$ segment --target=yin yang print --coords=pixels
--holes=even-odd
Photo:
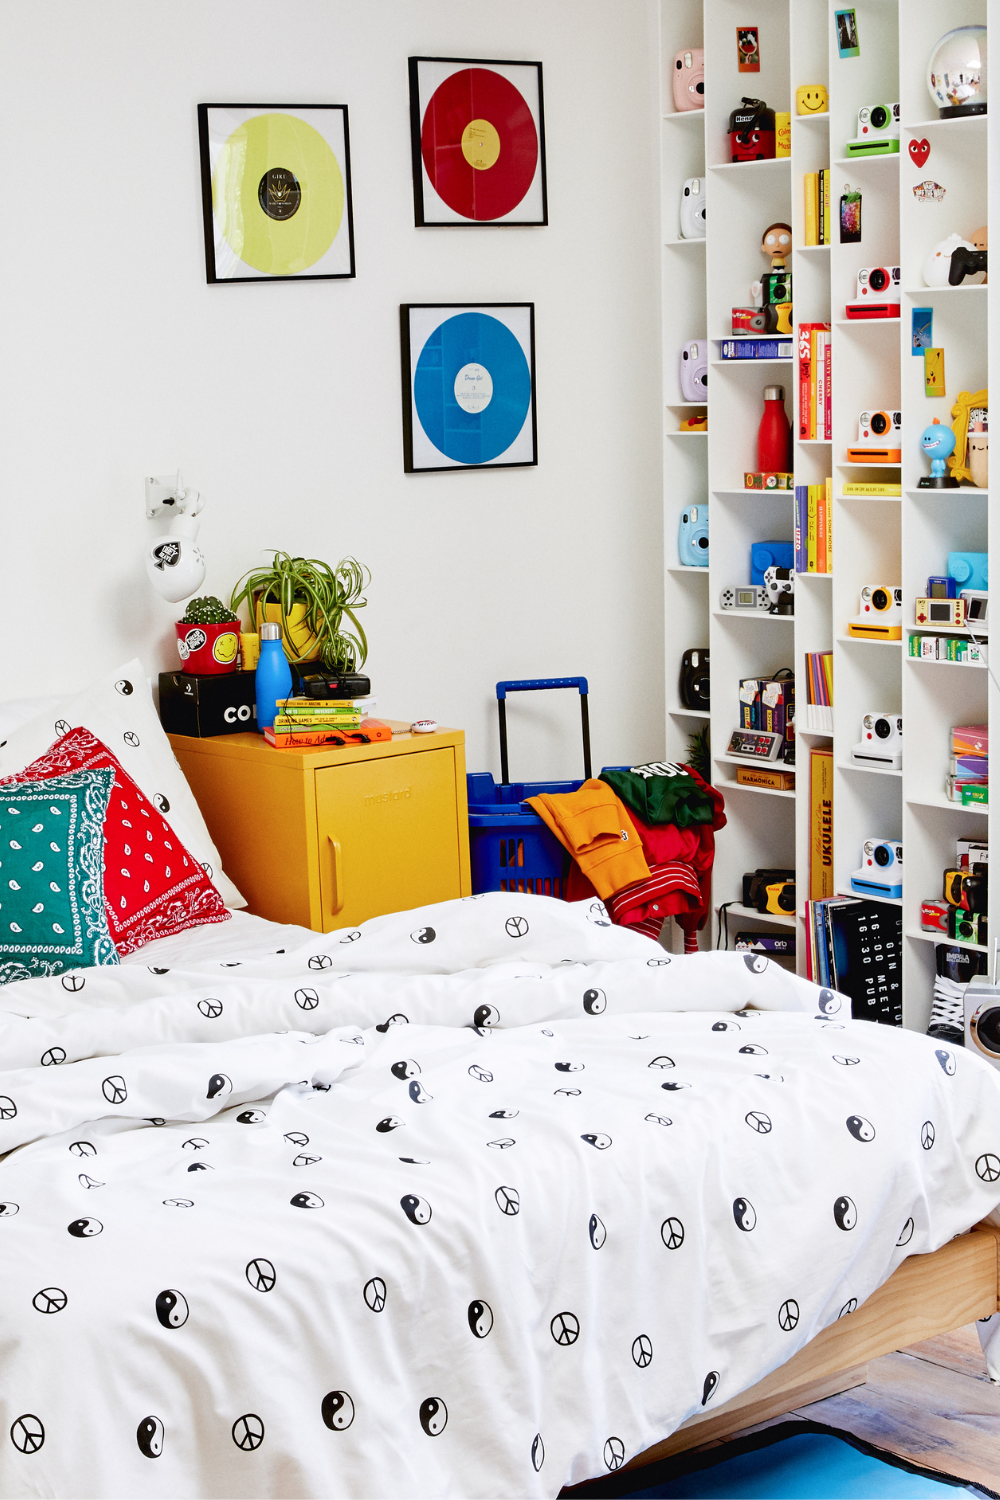
[[[381,918],[322,936],[285,928],[218,947],[207,964],[175,945],[162,959],[23,982],[0,992],[0,1395],[0,1495],[88,1493],[190,1495],[270,1493],[276,1481],[308,1500],[406,1492],[553,1500],[562,1487],[616,1472],[691,1416],[710,1413],[797,1354],[820,1330],[854,1314],[907,1256],[931,1252],[1000,1206],[1000,1077],[964,1048],[853,1021],[840,996],[743,952],[667,956],[652,940],[609,923],[603,905],[494,893]],[[699,1284],[728,1288],[724,1298],[692,1296]]]

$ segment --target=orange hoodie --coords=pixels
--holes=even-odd
[[[624,805],[606,783],[593,779],[584,782],[578,791],[564,794],[543,794],[527,800],[570,854],[602,899],[607,899],[629,886],[649,878],[650,872],[639,837]]]

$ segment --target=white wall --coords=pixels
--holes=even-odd
[[[0,236],[0,431],[0,529],[4,630],[0,698],[74,687],[138,651],[150,673],[175,665],[172,623],[182,612],[152,595],[140,559],[153,531],[142,508],[142,475],[176,469],[209,497],[200,537],[210,565],[205,589],[227,597],[234,579],[275,547],[334,560],[351,553],[371,566],[369,668],[382,712],[401,719],[427,714],[467,730],[470,768],[497,764],[493,685],[499,677],[588,674],[596,764],[662,753],[662,638],[655,34],[649,0],[233,0],[43,0],[4,6],[0,37],[0,116],[7,183]],[[356,281],[206,286],[195,105],[201,101],[301,102],[347,102],[350,112],[357,268]],[[414,229],[406,61],[409,54],[541,59],[544,65],[550,228],[499,230]],[[398,305],[405,301],[533,300],[537,306],[538,469],[408,476],[402,473]],[[568,695],[522,698],[510,712],[514,775],[578,775],[577,710]]]

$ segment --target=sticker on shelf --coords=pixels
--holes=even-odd
[[[916,356],[921,356],[926,349],[933,346],[933,309],[928,307],[913,307],[912,312],[912,336],[911,353]]]
[[[946,188],[932,179],[926,179],[913,186],[912,192],[917,202],[942,202],[946,194]]]
[[[908,148],[911,161],[919,168],[923,168],[930,154],[930,142],[925,138],[919,139],[910,139]]]
[[[839,56],[843,59],[860,57],[860,48],[855,8],[835,10],[835,23]]]

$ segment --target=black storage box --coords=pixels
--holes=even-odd
[[[159,709],[162,726],[166,732],[198,737],[208,737],[256,729],[255,674],[252,670],[218,674],[190,674],[179,671],[159,673]]]

